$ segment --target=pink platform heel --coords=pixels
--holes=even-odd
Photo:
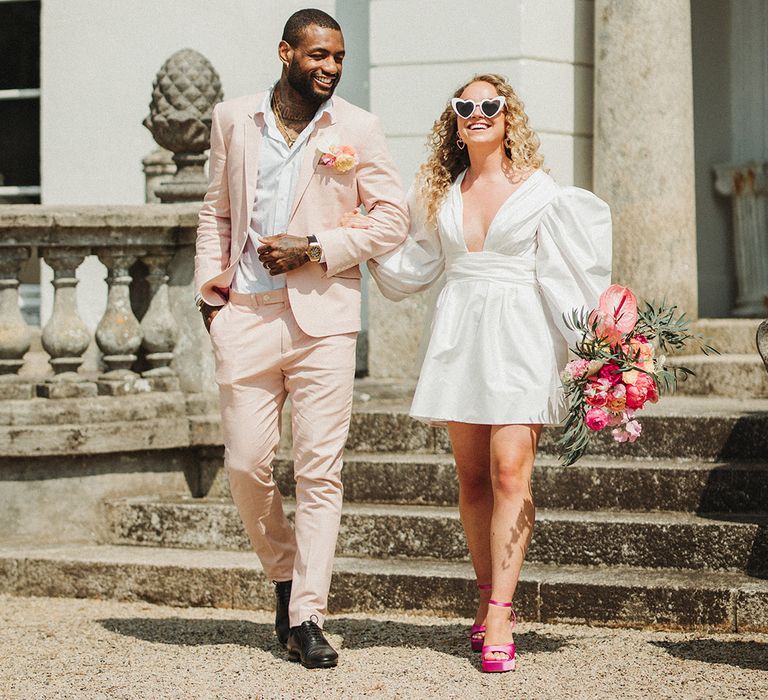
[[[481,652],[483,645],[483,636],[486,630],[485,625],[472,624],[470,632],[470,638],[471,648],[473,652]],[[492,584],[477,584],[477,588],[480,590],[489,590],[492,588]]]
[[[502,672],[513,671],[516,665],[515,654],[515,647],[514,643],[499,645],[482,645],[482,668],[483,672]],[[500,607],[510,608],[512,619],[510,622],[512,629],[516,626],[516,617],[511,602],[501,602],[490,600],[488,604]],[[507,655],[507,659],[487,659],[485,655],[489,653],[502,653]]]

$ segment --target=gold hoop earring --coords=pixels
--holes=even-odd
[[[462,140],[460,136],[457,136],[456,145],[459,149],[459,150],[463,150],[464,149],[466,145],[464,141]]]

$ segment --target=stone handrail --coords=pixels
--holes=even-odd
[[[199,204],[125,206],[66,206],[20,205],[0,206],[0,398],[30,398],[36,395],[48,398],[123,394],[138,391],[179,389],[178,379],[171,366],[179,330],[170,306],[168,293],[169,265],[177,252],[186,248],[191,261]],[[35,381],[17,375],[33,338],[18,309],[19,270],[34,252],[53,268],[54,301],[52,314],[42,331],[42,342],[55,376]],[[87,255],[96,255],[106,267],[108,290],[106,308],[94,335],[107,371],[92,378],[77,371],[93,336],[78,314],[76,298],[76,270]],[[149,302],[139,321],[132,306],[129,291],[131,265],[140,260],[146,265]],[[138,375],[132,368],[142,347],[149,368]]]

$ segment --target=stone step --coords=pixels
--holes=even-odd
[[[73,545],[0,547],[0,592],[13,595],[111,599],[171,605],[273,610],[273,590],[252,553],[143,547],[77,544]],[[570,567],[525,563],[515,599],[516,610],[522,622],[560,622],[661,629],[754,632],[768,632],[768,581],[733,573],[690,571],[649,571],[641,569]],[[374,613],[395,610],[435,612],[446,616],[472,617],[476,603],[475,581],[470,564],[462,562],[336,558],[329,605],[331,615],[352,612]]]
[[[768,513],[768,461],[714,462],[690,461],[634,461],[587,459],[569,467],[561,467],[556,459],[541,457],[536,460],[533,477],[534,496],[538,508],[606,510],[753,513]],[[452,455],[431,454],[413,455],[397,453],[346,453],[343,474],[345,503],[389,503],[437,505],[456,505],[458,501],[458,484]],[[293,494],[293,461],[283,455],[274,460],[275,478],[283,494]],[[229,493],[226,476],[221,469],[210,496],[227,497]]]
[[[663,398],[658,404],[647,406],[638,416],[644,430],[641,438],[632,444],[614,442],[608,430],[594,434],[587,455],[627,460],[639,459],[686,459],[709,460],[738,459],[761,459],[768,454],[768,402],[764,399],[739,400],[727,398],[671,397]],[[408,416],[408,404],[391,402],[372,401],[359,403],[353,412],[347,449],[358,452],[448,453],[450,449],[447,431],[416,421]],[[539,448],[540,454],[554,456],[560,453],[556,443],[562,432],[558,427],[548,427],[543,430]]]
[[[683,365],[694,371],[695,375],[678,384],[677,394],[681,396],[717,396],[737,398],[768,398],[768,373],[760,356],[754,351],[748,354],[698,355],[673,357],[669,359],[669,365]]]
[[[658,404],[648,406],[637,415],[643,426],[643,436],[633,444],[616,444],[608,431],[596,432],[586,455],[628,460],[639,459],[672,460],[676,459],[713,460],[738,459],[761,459],[768,454],[768,399],[737,399],[724,397],[664,396]],[[446,430],[416,421],[409,416],[410,392],[406,386],[399,386],[383,399],[364,390],[373,391],[370,383],[356,382],[356,396],[346,448],[350,451],[368,453],[374,452],[447,453],[451,451]],[[210,397],[207,402],[192,406],[204,412],[190,416],[190,444],[197,447],[222,446],[219,414],[214,411]],[[539,450],[540,455],[556,456],[560,453],[556,443],[561,433],[559,427],[547,427],[543,430]],[[288,406],[284,415],[281,449],[290,450],[290,410]],[[395,392],[399,398],[390,398]]]
[[[750,354],[756,352],[756,331],[762,319],[720,318],[703,318],[695,321],[691,326],[692,332],[701,334],[706,338],[706,342],[715,348],[722,354]],[[687,349],[688,353],[699,355],[699,349],[692,345]]]
[[[542,509],[537,512],[533,538],[526,557],[531,562],[567,565],[618,566],[742,571],[752,575],[768,574],[768,516],[706,516],[669,512],[654,513],[594,512]],[[451,507],[366,504],[347,504],[342,514],[337,550],[338,555],[377,558],[433,558],[443,560],[462,560],[468,558],[465,540],[457,509]],[[233,502],[223,499],[195,499],[180,497],[175,499],[131,498],[110,501],[106,503],[107,526],[113,544],[245,550],[250,547]]]

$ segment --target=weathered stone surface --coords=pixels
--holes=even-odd
[[[347,448],[362,452],[379,451],[422,452],[431,451],[434,447],[433,429],[408,417],[403,411],[358,411],[353,413],[347,444]]]
[[[41,457],[17,457],[0,459],[0,541],[22,538],[37,542],[92,541],[103,536],[105,524],[102,508],[103,500],[154,493],[159,496],[192,492],[197,480],[197,464],[193,451],[180,449],[87,455],[65,455]]]
[[[582,461],[570,467],[562,467],[554,463],[543,463],[540,459],[534,471],[534,496],[539,507],[550,508],[594,510],[713,512],[768,512],[768,464],[761,461],[733,463],[725,462],[709,462],[609,461]]]
[[[98,393],[100,396],[121,397],[139,394],[144,394],[152,391],[152,386],[149,380],[137,375],[123,377],[119,379],[109,379],[102,377],[97,380]]]
[[[0,402],[9,401],[25,401],[35,397],[35,385],[28,380],[20,378],[14,375],[5,375],[0,381]]]
[[[0,403],[0,455],[17,457],[97,453],[182,447],[189,446],[189,424],[184,412],[184,403],[182,395],[166,394],[149,394],[143,397],[70,399],[54,402],[43,399]]]
[[[0,426],[18,427],[25,426],[85,425],[105,423],[131,422],[170,418],[186,418],[185,396],[181,394],[148,393],[138,396],[130,396],[117,399],[106,397],[79,399],[56,402],[39,399],[28,401],[16,401],[0,402]]]
[[[419,351],[422,335],[427,324],[425,320],[433,307],[435,299],[433,293],[413,295],[400,302],[395,303],[384,298],[374,284],[370,284],[368,300],[369,305],[368,358],[369,375],[375,379],[392,379],[415,378],[419,370]]]
[[[166,604],[273,609],[273,589],[262,573],[256,557],[250,553],[182,550],[102,545],[52,548],[4,547],[0,552],[0,592],[22,595],[83,596],[124,600],[143,600]],[[594,568],[525,564],[514,606],[523,620],[549,622],[585,622],[596,625],[701,630],[736,630],[735,599],[742,590],[752,597],[768,595],[768,583],[729,573],[656,572],[633,569],[602,570]],[[474,576],[469,563],[409,560],[380,560],[336,558],[329,606],[331,614],[399,609],[433,611],[448,615],[470,616],[474,611],[476,596]],[[753,605],[755,630],[768,627],[768,610]]]
[[[561,467],[553,458],[539,457],[534,468],[533,487],[537,506],[541,508],[600,510],[768,513],[768,464],[762,461],[746,462],[657,461],[583,460],[570,467]],[[453,459],[451,455],[347,454],[344,461],[343,480],[345,488],[345,502],[367,502],[438,505],[456,505],[458,501],[458,483]],[[277,459],[274,466],[276,480],[283,494],[292,494],[294,485],[292,461],[285,456]],[[229,490],[223,489],[212,495],[226,496]],[[217,460],[208,465],[211,469],[222,460],[220,453]],[[221,472],[215,483],[225,480]]]
[[[163,246],[194,245],[199,204],[195,203],[169,205],[157,204],[104,206],[100,205],[80,206],[0,205],[0,247],[22,244],[54,247],[59,246],[97,247],[110,245],[133,246],[157,245]]]
[[[91,398],[98,396],[98,388],[96,383],[87,381],[69,382],[57,382],[51,381],[41,383],[36,385],[36,390],[37,396],[41,398],[52,399]]]
[[[739,590],[736,597],[736,619],[738,632],[768,632],[768,590],[750,590],[746,585],[743,590]]]
[[[164,449],[188,445],[188,424],[185,418],[166,418],[144,423],[132,422],[118,422],[95,424],[24,426],[12,427],[0,426],[0,453],[4,456],[37,456],[120,452],[131,450]]]
[[[663,629],[716,629],[735,632],[731,590],[723,589],[708,589],[700,587],[692,575],[686,586],[670,585],[660,585],[650,586],[640,578],[635,584],[615,581],[608,585],[597,585],[593,582],[541,582],[541,622],[567,622],[594,625],[627,626],[641,626]],[[603,571],[601,577],[604,581],[610,577],[610,573]]]
[[[723,396],[737,398],[768,398],[768,373],[761,358],[756,352],[742,355],[730,354],[720,356],[714,355],[678,356],[669,360],[670,366],[683,365],[694,371],[695,375],[678,384],[677,394],[683,396]]]
[[[565,565],[616,566],[729,570],[747,571],[751,574],[768,573],[768,547],[761,534],[768,523],[768,516],[743,517],[742,521],[716,519],[674,513],[577,512],[539,509],[527,561]],[[430,506],[411,506],[363,505],[347,503],[342,515],[337,551],[342,556],[381,558],[401,557],[452,560],[467,558],[466,540],[456,509]],[[248,549],[249,545],[234,504],[222,499],[137,499],[114,501],[107,506],[114,544],[142,544],[197,548]]]
[[[722,354],[754,354],[756,350],[755,343],[755,336],[759,323],[759,319],[750,319],[728,318],[721,319],[707,318],[701,318],[694,322],[691,327],[692,332],[702,334],[708,343],[718,350]],[[689,352],[696,355],[700,352],[695,346],[691,345],[686,348],[685,354]]]
[[[696,399],[685,397],[665,397],[658,405],[647,408],[637,416],[643,425],[643,437],[634,444],[616,444],[608,431],[594,434],[587,455],[622,459],[690,459],[761,458],[768,453],[768,401],[758,400],[741,402],[730,399]],[[359,452],[450,452],[446,431],[420,423],[407,417],[407,407],[378,404],[353,413],[347,449]],[[556,443],[561,431],[556,427],[545,427],[538,450],[543,455],[557,455],[559,451]]]

